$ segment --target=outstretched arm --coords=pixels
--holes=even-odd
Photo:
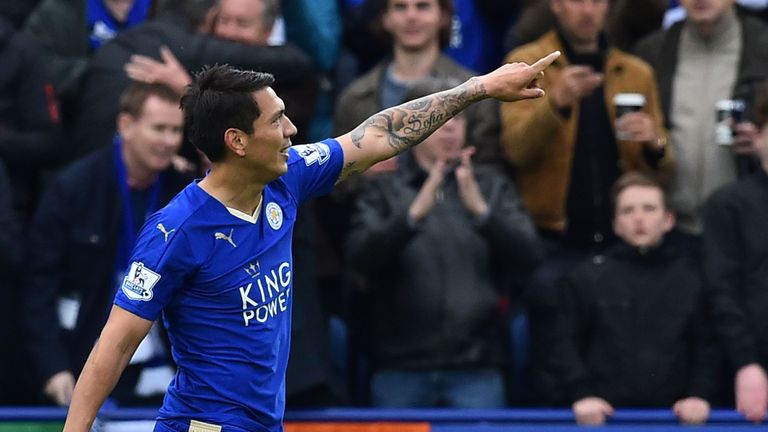
[[[103,330],[86,363],[75,387],[74,393],[64,428],[64,432],[89,432],[100,407],[115,385],[139,344],[149,331],[152,325],[152,321],[146,320],[117,306],[113,306],[112,310]]]
[[[351,174],[364,171],[377,162],[390,158],[421,142],[449,119],[471,104],[486,98],[493,98],[510,102],[523,99],[536,98],[544,95],[544,90],[538,86],[538,78],[543,74],[543,70],[559,56],[560,52],[554,52],[530,65],[523,63],[514,63],[506,64],[486,75],[474,77],[454,88],[423,97],[383,111],[373,115],[352,131],[338,138],[344,152],[344,166],[338,181],[343,180]]]

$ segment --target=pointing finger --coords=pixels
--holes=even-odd
[[[531,67],[537,74],[545,69],[557,59],[561,55],[560,51],[555,51],[544,57],[535,62]]]

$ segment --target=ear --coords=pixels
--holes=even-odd
[[[379,18],[380,20],[381,28],[385,30],[386,32],[392,34],[391,25],[389,14],[389,9],[390,8],[386,7],[383,12],[382,11]]]
[[[667,233],[673,229],[676,223],[676,218],[675,213],[670,210],[665,210],[665,215],[663,227],[664,227],[664,233]]]
[[[130,114],[125,112],[120,112],[117,117],[117,130],[120,135],[124,139],[131,139],[133,132],[135,121],[134,117]]]
[[[227,147],[231,152],[240,157],[244,157],[245,153],[246,143],[243,136],[243,132],[241,130],[234,128],[228,128],[224,133],[224,141]]]
[[[219,10],[219,6],[214,6],[207,12],[203,20],[199,25],[197,30],[201,33],[208,34],[213,34],[216,21],[218,16]]]

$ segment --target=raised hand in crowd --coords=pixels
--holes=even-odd
[[[455,174],[458,185],[459,196],[464,207],[475,217],[482,217],[488,214],[489,208],[487,201],[482,195],[474,171],[471,159],[476,150],[473,146],[462,150],[459,164],[455,170]]]
[[[167,46],[160,46],[160,53],[162,62],[146,56],[135,54],[130,57],[130,61],[124,65],[124,70],[129,77],[134,80],[151,84],[156,83],[163,84],[171,88],[179,94],[183,94],[187,85],[191,82],[191,77],[183,66]]]
[[[444,179],[446,172],[446,167],[447,163],[444,159],[440,159],[435,162],[431,168],[427,179],[409,208],[408,215],[409,219],[416,224],[429,214],[437,201],[440,187]]]
[[[75,379],[73,373],[68,370],[60,371],[49,378],[44,387],[44,394],[52,399],[58,406],[68,406],[71,401],[75,383]]]
[[[617,121],[616,125],[618,129],[628,136],[629,141],[641,142],[649,145],[652,150],[662,150],[666,143],[663,132],[658,129],[653,118],[647,113],[639,111],[637,112],[631,112],[623,114]]]
[[[591,396],[583,398],[573,403],[572,409],[576,418],[577,424],[582,425],[595,426],[604,424],[607,417],[613,415],[614,409],[612,405],[603,398]]]
[[[710,409],[710,404],[704,399],[697,397],[687,397],[676,402],[673,406],[673,411],[683,424],[704,424],[709,417]]]
[[[578,102],[582,98],[591,94],[594,90],[603,85],[604,79],[604,74],[597,72],[592,68],[588,66],[578,65],[572,65],[564,68],[560,76],[560,79],[554,82],[550,91],[552,100],[556,108],[561,109],[567,108]]]
[[[755,363],[744,366],[738,370],[735,380],[735,387],[736,409],[745,416],[748,421],[756,422],[760,422],[765,418],[768,401],[768,381],[765,370],[758,363]]]
[[[758,146],[761,144],[761,137],[759,129],[752,122],[746,121],[748,122],[740,122],[733,127],[736,134],[734,138],[732,148],[735,153],[740,155],[757,157]]]

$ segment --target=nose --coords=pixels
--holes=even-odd
[[[297,134],[297,128],[287,115],[285,115],[283,125],[284,125],[283,132],[284,136],[287,137],[291,137]]]
[[[418,10],[416,6],[414,5],[408,4],[405,9],[404,13],[407,18],[414,18],[417,14]]]

